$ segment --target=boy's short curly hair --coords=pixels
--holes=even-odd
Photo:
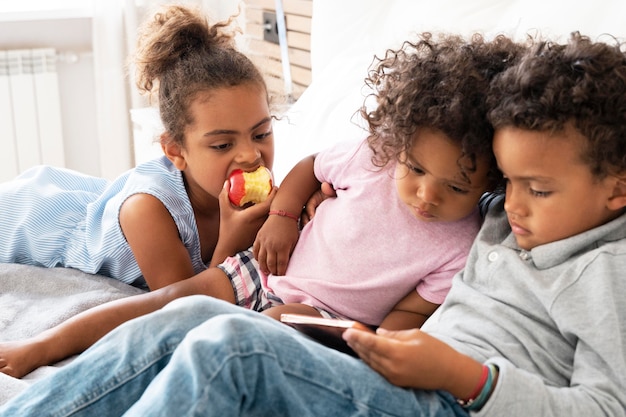
[[[626,172],[626,56],[623,51],[623,44],[610,36],[610,43],[595,42],[575,31],[566,43],[560,44],[544,40],[536,40],[527,53],[518,63],[494,79],[488,102],[490,107],[489,118],[495,128],[512,127],[537,131],[560,132],[569,123],[587,139],[587,144],[581,153],[582,160],[589,165],[593,174],[600,178],[609,174]]]
[[[517,61],[526,47],[504,36],[499,36],[488,42],[481,34],[474,34],[468,39],[452,34],[441,34],[437,37],[427,32],[419,35],[416,42],[405,41],[399,50],[387,50],[384,57],[374,59],[365,84],[374,91],[372,95],[377,103],[371,111],[365,103],[359,112],[368,123],[370,132],[369,143],[374,152],[374,163],[381,167],[393,160],[400,161],[403,154],[411,149],[414,137],[420,128],[438,129],[461,147],[464,158],[469,158],[474,166],[476,159],[486,157],[490,164],[490,182],[493,188],[500,182],[501,177],[492,152],[493,129],[487,118],[486,96],[493,77]]]

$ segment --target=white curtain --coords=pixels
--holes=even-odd
[[[101,176],[111,179],[117,176],[134,165],[134,158],[132,152],[132,137],[129,111],[131,96],[128,79],[125,66],[128,54],[128,46],[127,33],[134,33],[135,28],[126,29],[127,20],[132,21],[135,11],[135,7],[125,7],[131,1],[117,0],[94,0],[93,35],[93,45],[96,100],[96,130],[98,138],[100,160]],[[126,17],[127,12],[131,17]]]

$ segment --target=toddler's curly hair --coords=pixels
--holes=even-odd
[[[407,41],[397,50],[388,49],[383,58],[375,57],[365,82],[373,91],[360,110],[369,127],[370,135],[367,141],[374,152],[373,164],[383,167],[392,160],[403,162],[401,157],[413,147],[413,141],[421,128],[438,129],[461,147],[464,160],[468,158],[474,168],[477,158],[487,158],[490,164],[489,176],[491,188],[496,188],[502,181],[492,150],[493,129],[487,118],[486,98],[492,78],[516,62],[526,47],[501,34],[488,42],[480,33],[473,34],[469,39],[453,34],[441,34],[436,37],[430,32],[418,34],[417,42]],[[372,95],[377,104],[371,110],[367,105]],[[468,165],[459,163],[463,170]]]

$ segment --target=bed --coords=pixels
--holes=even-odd
[[[275,125],[276,153],[275,176],[278,184],[291,166],[301,158],[335,142],[360,138],[365,133],[354,114],[363,101],[362,82],[374,53],[381,53],[388,47],[395,47],[416,32],[445,30],[464,34],[479,31],[489,37],[502,32],[519,39],[527,33],[538,33],[561,38],[576,29],[595,38],[606,33],[622,36],[626,30],[622,26],[622,16],[626,15],[626,4],[618,0],[605,0],[573,6],[568,0],[541,1],[537,0],[478,1],[448,0],[435,1],[395,0],[382,2],[378,0],[313,0],[313,14],[311,46],[312,82],[300,98]],[[59,268],[50,269],[12,264],[0,264],[0,341],[20,339],[36,334],[79,312],[104,302],[140,293],[138,289],[105,277],[90,275],[74,270]],[[20,380],[0,374],[0,405],[32,382],[64,365],[72,358],[53,366],[40,368]]]
[[[0,341],[14,340],[32,336],[67,319],[73,315],[102,303],[128,296],[138,294],[143,291],[113,279],[101,276],[87,274],[77,270],[62,268],[45,268],[33,266],[13,264],[0,264]],[[0,373],[0,405],[39,378],[50,373],[71,360],[69,359],[57,364],[40,368],[20,380]]]

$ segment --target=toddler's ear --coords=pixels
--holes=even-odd
[[[621,174],[614,177],[615,181],[612,195],[609,199],[608,204],[609,209],[614,210],[620,210],[626,207],[626,174]]]
[[[180,170],[184,170],[186,166],[186,162],[185,158],[182,154],[182,149],[180,145],[173,140],[167,132],[166,132],[161,135],[160,140],[161,146],[164,153],[167,158],[173,163],[176,168]]]

